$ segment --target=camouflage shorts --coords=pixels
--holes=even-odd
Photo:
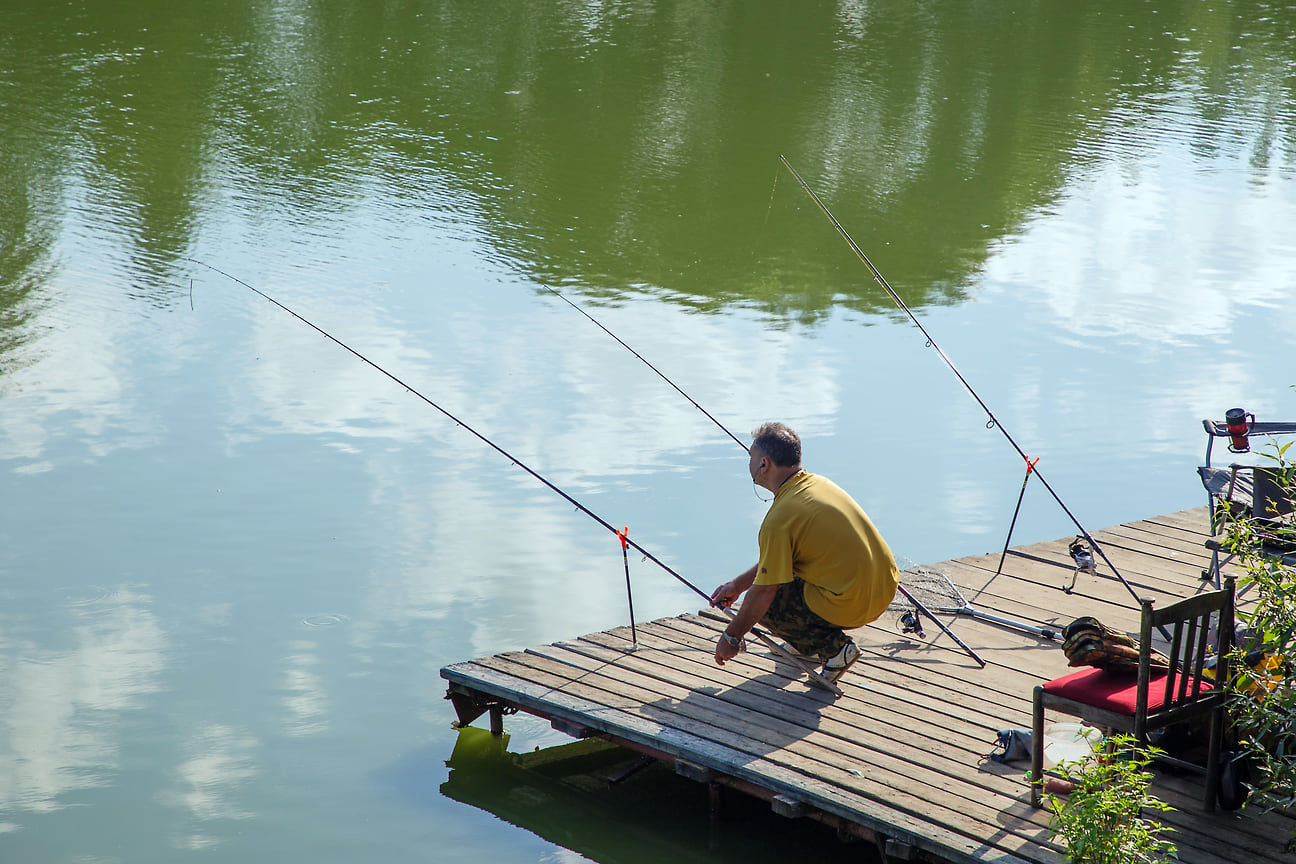
[[[817,656],[822,660],[837,654],[849,639],[841,627],[831,624],[810,609],[804,599],[805,583],[800,577],[794,577],[793,581],[780,586],[769,609],[759,622],[772,632],[785,640],[802,655]]]

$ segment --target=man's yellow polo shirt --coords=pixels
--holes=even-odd
[[[847,629],[862,626],[878,618],[893,600],[898,583],[898,573],[893,554],[867,515],[847,493],[827,478],[803,471],[782,483],[758,533],[760,553],[755,585],[767,585],[791,582],[795,574],[806,582],[805,599],[809,608],[830,623]]]

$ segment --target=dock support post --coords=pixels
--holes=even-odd
[[[503,718],[504,714],[513,714],[517,712],[517,708],[505,702],[462,686],[452,684],[447,690],[446,698],[452,702],[458,719],[454,724],[455,728],[462,728],[468,726],[484,713],[489,712],[491,733],[497,737],[504,735]]]

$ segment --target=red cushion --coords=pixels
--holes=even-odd
[[[1133,672],[1108,671],[1091,667],[1043,684],[1044,692],[1111,711],[1131,715],[1135,713],[1137,695],[1137,674]],[[1152,713],[1162,708],[1165,702],[1165,680],[1168,673],[1154,671],[1151,675],[1148,693],[1148,711]],[[1190,695],[1213,689],[1214,681],[1199,679],[1190,683],[1187,689]],[[1177,694],[1181,681],[1175,680],[1172,695]]]

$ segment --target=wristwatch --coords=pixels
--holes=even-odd
[[[743,647],[744,641],[741,637],[736,637],[726,632],[722,632],[721,637],[732,647],[736,649],[740,649]]]

